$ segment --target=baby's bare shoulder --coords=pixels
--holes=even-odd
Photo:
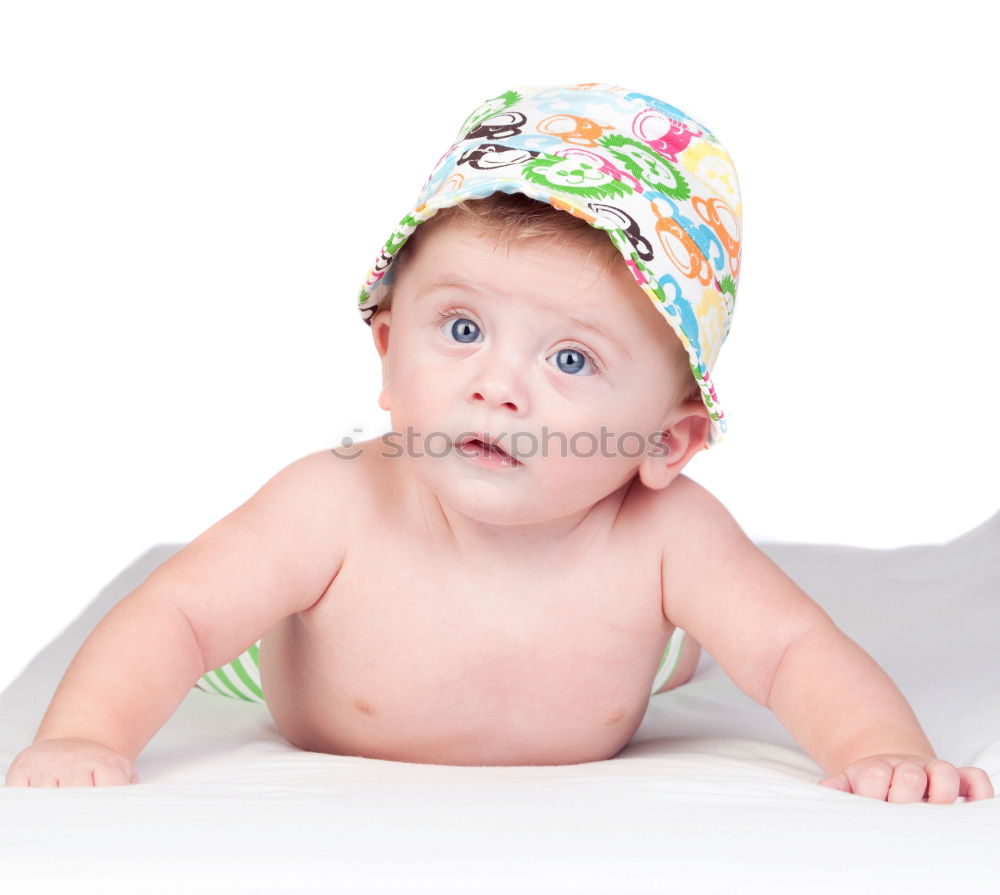
[[[739,558],[755,548],[741,526],[722,502],[706,488],[682,473],[667,487],[656,493],[651,512],[656,517],[657,543],[662,545],[665,582],[670,581],[670,590],[675,591],[682,585],[696,583],[710,588],[719,573],[738,564]]]
[[[663,542],[666,549],[676,545],[679,561],[689,548],[706,538],[716,539],[720,536],[735,536],[738,527],[731,515],[721,502],[706,488],[684,474],[680,474],[666,487],[659,490],[643,489],[638,498],[644,523],[656,529],[658,542]]]
[[[349,463],[329,449],[322,449],[301,457],[288,464],[272,477],[262,490],[270,496],[269,506],[282,516],[282,525],[296,527],[318,525],[331,515],[338,517],[346,513],[358,498],[363,497],[365,490],[361,483],[365,470],[363,458]]]
[[[393,455],[387,452],[381,438],[337,446],[315,454],[316,474],[325,480],[326,484],[349,496],[354,509],[382,506],[397,486],[396,464],[392,463]]]
[[[254,494],[158,567],[145,584],[169,600],[186,615],[198,639],[207,670],[225,664],[287,616],[314,606],[339,572],[355,529],[353,522],[355,506],[363,489],[357,486],[362,467],[343,463],[327,451],[317,451],[289,463],[264,483]]]
[[[340,445],[315,451],[294,461],[280,471],[279,476],[286,481],[289,488],[313,494],[321,499],[329,498],[333,494],[342,495],[347,493],[352,497],[360,496],[378,480],[386,478],[386,471],[382,469],[375,439],[365,442],[354,442],[344,446]]]

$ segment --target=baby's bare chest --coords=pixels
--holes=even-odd
[[[513,561],[486,570],[398,549],[391,555],[360,549],[349,555],[329,590],[313,609],[285,621],[266,637],[261,649],[262,680],[269,707],[283,733],[300,748],[398,760],[464,764],[566,763],[610,757],[628,741],[644,714],[657,664],[672,627],[663,618],[658,556],[608,546],[588,558],[532,564]]]

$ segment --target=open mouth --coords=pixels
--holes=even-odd
[[[473,456],[479,456],[486,459],[491,459],[501,462],[505,465],[520,465],[519,461],[513,458],[497,444],[493,442],[484,441],[478,438],[465,438],[458,446],[461,452]]]

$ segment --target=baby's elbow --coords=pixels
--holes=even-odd
[[[776,682],[783,671],[793,664],[792,658],[803,654],[804,649],[810,655],[815,653],[820,642],[825,642],[830,636],[843,637],[843,633],[826,612],[817,606],[818,613],[811,623],[807,624],[790,637],[776,652],[765,675],[761,687],[761,698],[756,701],[774,711],[772,698]]]

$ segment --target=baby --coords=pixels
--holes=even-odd
[[[651,695],[687,682],[704,647],[743,692],[771,710],[828,775],[821,785],[893,802],[993,798],[987,773],[938,759],[903,695],[880,667],[750,540],[718,500],[682,472],[694,454],[719,442],[727,427],[710,376],[730,324],[739,272],[741,207],[733,161],[706,127],[659,99],[608,85],[583,85],[509,90],[471,113],[369,273],[359,302],[383,366],[380,406],[391,413],[393,431],[381,438],[309,454],[282,469],[252,497],[161,565],[101,621],[69,665],[32,745],[14,758],[7,786],[100,786],[139,782],[133,761],[193,687],[229,663],[263,699],[288,742],[307,750],[410,762],[467,765],[566,764],[610,759],[627,744],[642,720]]]

